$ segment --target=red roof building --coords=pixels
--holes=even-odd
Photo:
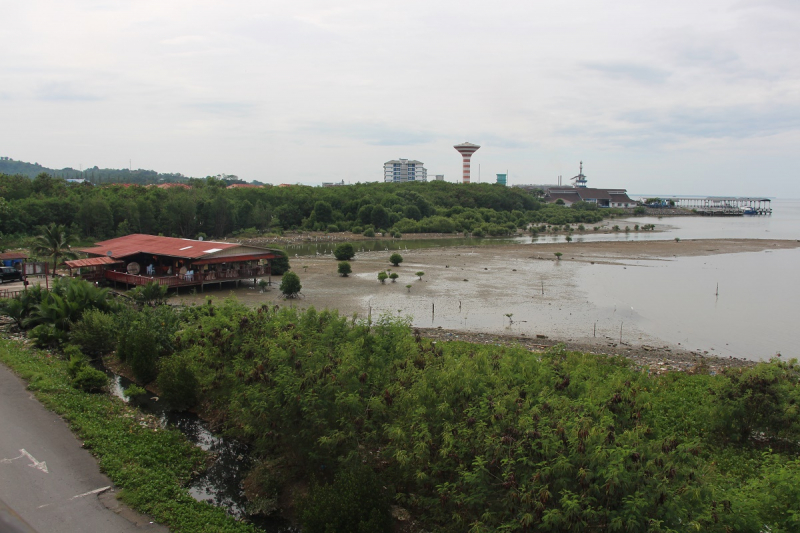
[[[99,242],[95,246],[76,250],[93,256],[92,263],[84,265],[74,264],[74,267],[109,265],[104,270],[105,279],[130,285],[141,285],[153,281],[167,286],[203,285],[210,283],[221,283],[225,281],[237,281],[271,275],[270,261],[278,256],[275,250],[236,243],[197,240],[139,234],[126,236]]]

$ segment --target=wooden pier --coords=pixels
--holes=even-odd
[[[706,216],[733,216],[756,215],[772,215],[771,199],[760,197],[674,197],[664,199],[672,205],[692,210],[699,214]]]

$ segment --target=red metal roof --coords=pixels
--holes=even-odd
[[[121,264],[123,261],[116,260],[110,257],[106,256],[96,257],[84,259],[65,261],[64,264],[71,268],[75,268],[82,267],[103,265],[110,264]]]
[[[275,253],[265,252],[261,254],[252,254],[237,256],[229,256],[212,258],[192,261],[192,264],[197,265],[210,264],[231,263],[241,261],[268,259],[273,259],[277,257]]]
[[[246,183],[244,184],[232,184],[227,187],[228,188],[261,188],[262,186],[254,184]]]
[[[96,247],[77,249],[81,251],[93,255],[121,258],[141,253],[157,255],[164,255],[192,259],[202,257],[222,250],[241,246],[240,244],[186,239],[139,234],[133,234],[126,236],[96,243]]]
[[[0,253],[0,260],[28,259],[26,254],[19,252],[7,252],[5,253]]]

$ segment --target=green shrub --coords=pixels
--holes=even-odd
[[[97,310],[90,310],[85,312],[79,321],[72,326],[70,333],[70,340],[78,345],[84,353],[92,355],[103,355],[112,352],[116,346],[116,320],[113,315]]]
[[[119,315],[117,337],[118,343],[117,356],[130,365],[136,379],[143,383],[148,383],[156,377],[158,359],[173,352],[173,339],[178,327],[179,318],[176,312],[169,306],[159,306],[154,308],[146,307],[138,312],[130,310]]]
[[[384,284],[386,280],[389,276],[388,275],[385,271],[382,271],[377,274],[377,278],[380,282],[380,283]]]
[[[161,398],[167,402],[172,409],[183,410],[191,408],[197,403],[198,398],[199,382],[191,367],[191,361],[186,355],[177,354],[163,359],[159,363],[159,372],[157,380],[158,387],[161,391]]]
[[[136,302],[143,305],[152,304],[161,304],[165,302],[168,297],[168,285],[161,285],[154,281],[150,281],[145,285],[136,287],[128,293]]]
[[[336,259],[340,261],[347,261],[351,259],[355,256],[355,251],[353,245],[349,243],[340,243],[334,248],[333,254]]]
[[[273,275],[279,276],[284,274],[286,272],[291,268],[289,262],[287,254],[282,250],[275,250],[276,257],[270,261],[271,273]]]
[[[327,232],[332,233],[336,233],[340,231],[340,228],[336,225],[332,224],[327,226]]]
[[[83,366],[77,373],[71,383],[74,388],[82,390],[85,392],[102,392],[108,383],[108,378],[105,373],[90,366]]]
[[[398,274],[393,272],[389,276],[392,282],[396,282],[399,276]]]
[[[126,398],[129,398],[143,395],[147,393],[147,390],[140,386],[134,383],[130,385],[124,389],[123,394]]]
[[[286,298],[294,298],[298,296],[302,288],[299,276],[293,272],[286,272],[283,276],[280,286],[280,290]]]
[[[352,271],[352,269],[350,263],[346,261],[342,261],[338,263],[338,267],[337,270],[339,274],[343,277],[347,277]]]
[[[88,365],[89,361],[87,357],[76,347],[72,345],[68,345],[64,350],[65,357],[68,361],[67,370],[69,376],[74,379],[82,369]]]
[[[373,229],[372,228],[368,228],[363,232],[363,236],[368,237],[375,237],[375,233]]]
[[[300,504],[300,519],[304,533],[374,533],[389,532],[392,523],[386,491],[376,474],[366,467],[357,467],[353,469],[339,471],[330,485],[312,484],[308,495]]]
[[[30,331],[29,335],[37,347],[41,347],[56,348],[68,340],[68,332],[62,329],[57,328],[54,324],[46,323],[48,324],[40,324],[36,326]]]
[[[400,263],[403,262],[403,257],[398,253],[394,253],[390,256],[389,261],[395,266],[399,266]]]

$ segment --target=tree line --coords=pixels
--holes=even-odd
[[[160,188],[131,185],[94,186],[90,184],[73,184],[42,172],[32,179],[22,175],[0,174],[0,232],[7,236],[25,236],[37,233],[40,226],[55,223],[84,238],[103,239],[135,233],[160,234],[187,238],[206,237],[248,236],[290,230],[392,234],[469,232],[479,236],[508,234],[532,224],[562,225],[576,223],[597,223],[605,217],[621,214],[621,210],[599,209],[593,204],[577,203],[569,207],[544,203],[536,193],[492,184],[463,185],[443,182],[394,184],[368,183],[326,188],[304,186],[241,188],[228,188],[229,181],[213,177],[186,180],[187,187]]]

